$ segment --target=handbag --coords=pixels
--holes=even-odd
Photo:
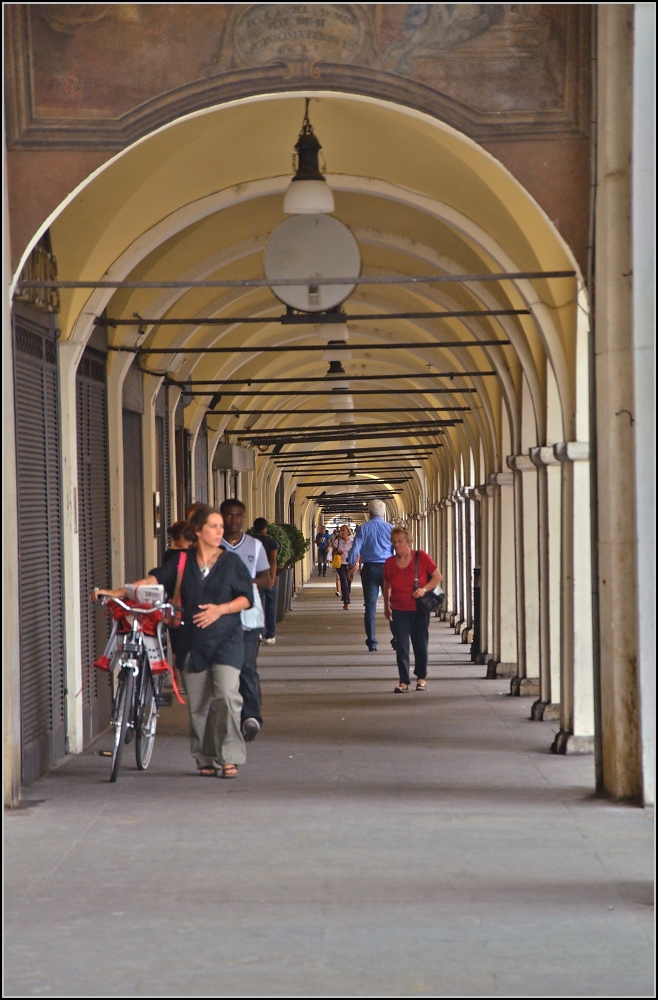
[[[174,605],[174,610],[168,609],[163,618],[165,625],[170,629],[179,628],[183,623],[182,608],[180,607],[182,578],[184,573],[187,557],[187,550],[182,550],[179,556],[176,581],[173,595],[171,603]]]
[[[263,628],[265,623],[264,614],[259,591],[256,584],[252,582],[253,596],[253,602],[251,607],[240,612],[240,617],[243,629],[249,631]]]
[[[338,570],[342,565],[342,556],[339,552],[332,558],[332,569]]]
[[[438,609],[439,605],[439,598],[435,590],[426,592],[421,598],[415,598],[417,610],[430,614]],[[418,568],[419,560],[419,550],[415,551],[415,568],[414,591],[419,588],[419,572]]]

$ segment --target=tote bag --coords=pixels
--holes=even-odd
[[[253,593],[253,602],[251,607],[240,612],[240,616],[243,629],[248,630],[254,630],[263,628],[265,623],[264,614],[259,591],[257,586],[254,582],[252,585]]]

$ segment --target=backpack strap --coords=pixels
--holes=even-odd
[[[415,550],[415,572],[414,587],[414,591],[419,589],[419,550]]]

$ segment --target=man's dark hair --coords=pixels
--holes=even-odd
[[[262,533],[265,528],[266,530],[268,522],[264,517],[259,517],[254,520],[253,525],[253,529],[258,533]]]
[[[239,507],[244,513],[246,510],[245,504],[237,498],[226,498],[222,503],[219,510],[222,514],[230,508]]]

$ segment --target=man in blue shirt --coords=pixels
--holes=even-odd
[[[357,529],[354,543],[350,550],[348,560],[348,569],[351,580],[357,559],[361,558],[361,578],[364,595],[366,642],[369,651],[377,651],[376,628],[376,606],[383,579],[384,562],[393,554],[390,536],[392,526],[385,521],[386,507],[382,500],[371,500],[368,506],[371,519]]]

